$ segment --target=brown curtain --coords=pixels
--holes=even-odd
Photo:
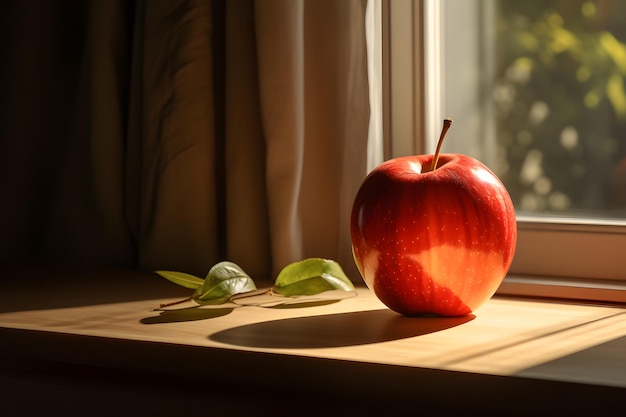
[[[365,0],[231,0],[67,1],[10,1],[2,17],[0,81],[2,85],[0,140],[0,257],[3,262],[72,264],[180,270],[201,275],[222,258],[237,262],[254,277],[271,279],[286,264],[309,256],[338,259],[354,280],[359,280],[351,256],[348,224],[351,201],[365,173],[369,110],[365,34]]]

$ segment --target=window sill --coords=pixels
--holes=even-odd
[[[30,407],[61,406],[63,388],[84,392],[64,407],[90,399],[102,401],[97,407],[118,406],[115,398],[123,398],[125,406],[157,407],[163,412],[163,402],[182,408],[212,402],[213,407],[257,407],[303,406],[313,414],[338,401],[350,410],[362,409],[366,414],[418,404],[450,410],[529,414],[596,414],[604,409],[624,409],[623,397],[626,386],[626,310],[623,305],[591,305],[535,299],[496,297],[468,318],[406,318],[389,311],[365,288],[358,289],[358,296],[334,303],[298,308],[241,307],[231,310],[190,310],[161,316],[153,310],[158,304],[186,296],[189,291],[175,286],[153,274],[113,271],[97,273],[57,272],[54,278],[45,270],[32,271],[9,271],[0,285],[0,383],[9,387],[13,404],[34,396],[27,388],[38,388],[37,398],[49,394],[49,399],[25,404]]]
[[[626,283],[622,281],[593,279],[535,276],[509,274],[499,288],[497,294],[505,296],[517,296],[521,295],[539,298],[562,300],[570,300],[576,302],[588,302],[611,303],[626,305]]]

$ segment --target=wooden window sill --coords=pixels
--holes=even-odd
[[[159,304],[189,295],[190,290],[182,289],[153,274],[129,271],[69,271],[42,269],[8,270],[0,287],[0,381],[9,401],[2,406],[29,407],[66,407],[86,401],[107,399],[97,407],[114,406],[116,397],[128,407],[164,409],[190,406],[193,402],[245,412],[284,405],[320,412],[331,406],[362,410],[366,415],[411,406],[496,414],[602,414],[602,410],[626,410],[626,308],[622,305],[585,304],[538,299],[495,297],[471,316],[463,318],[406,318],[389,311],[366,288],[359,288],[357,296],[336,302],[288,308],[249,307],[181,310],[163,314],[153,311]],[[47,404],[28,402],[30,388],[50,393]],[[82,400],[62,403],[63,392],[82,391]]]

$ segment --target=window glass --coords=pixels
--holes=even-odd
[[[599,0],[593,1],[567,0],[481,0],[469,2],[447,0],[443,20],[446,35],[444,67],[446,110],[458,108],[465,125],[481,142],[482,150],[462,149],[461,141],[472,147],[472,141],[457,133],[455,149],[461,149],[484,160],[506,184],[519,214],[614,218],[626,219],[626,1]],[[475,89],[473,110],[481,114],[468,114],[468,103],[457,103],[465,95],[458,93],[465,88]],[[472,130],[472,123],[484,126]]]

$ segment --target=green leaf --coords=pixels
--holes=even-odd
[[[201,288],[198,288],[192,297],[194,301],[200,304],[221,304],[229,300],[232,295],[256,290],[256,286],[251,278],[237,265],[231,262],[223,261],[213,266],[208,273]]]
[[[309,258],[286,266],[279,274],[275,282],[275,286],[273,292],[289,297],[299,295],[312,295],[331,290],[353,291],[354,287],[351,281],[345,274],[340,265],[336,261],[320,258]]]
[[[203,279],[193,275],[180,272],[172,271],[156,271],[156,273],[174,283],[186,288],[195,289],[199,288],[203,285],[204,281]]]

